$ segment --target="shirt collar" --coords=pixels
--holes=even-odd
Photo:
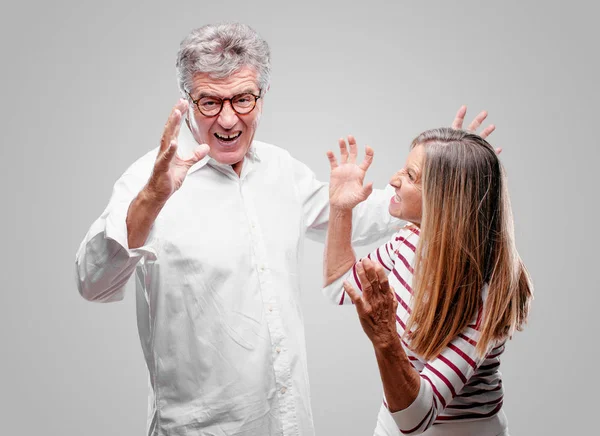
[[[189,158],[193,153],[193,151],[198,144],[191,132],[185,120],[182,120],[182,124],[178,138],[178,153],[183,158]],[[224,166],[209,156],[207,156],[196,163],[188,170],[188,174],[197,171],[209,163],[213,166]],[[261,160],[259,154],[253,141],[245,157],[255,162],[260,162]]]

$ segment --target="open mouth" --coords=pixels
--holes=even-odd
[[[218,133],[214,133],[214,135],[219,141],[226,142],[232,142],[236,140],[240,136],[242,132],[238,131],[239,132],[229,135],[227,135]]]

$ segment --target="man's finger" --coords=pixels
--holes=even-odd
[[[495,125],[491,124],[484,129],[480,135],[481,137],[485,139],[488,136],[496,129]]]
[[[177,151],[177,144],[175,141],[171,141],[167,149],[163,153],[159,153],[155,166],[155,170],[163,173],[168,171],[172,160]]]
[[[345,140],[341,137],[338,142],[339,142],[340,154],[341,155],[340,159],[340,163],[343,164],[348,162],[348,151]]]
[[[483,110],[485,111],[480,112],[470,124],[468,128],[467,129],[468,131],[475,132],[481,125],[488,115],[487,111]]]
[[[179,107],[183,99],[180,100],[173,108],[163,130],[163,132],[160,143],[160,152],[164,152],[169,146],[173,138],[173,135],[177,127],[180,123],[182,118],[182,113]]]
[[[181,99],[179,103],[176,106],[178,109],[181,115],[180,117],[180,121],[176,124],[172,139],[176,139],[179,137],[180,129],[182,124],[182,120],[186,113],[188,109],[188,104],[187,100],[185,100]]]
[[[452,124],[452,128],[457,129],[462,129],[463,124],[467,109],[468,108],[464,105],[459,108],[459,109],[456,114],[455,118]]]
[[[210,151],[210,147],[206,144],[200,144],[194,149],[193,154],[191,158],[185,160],[184,162],[188,169],[196,163],[201,160],[207,155],[208,155]]]
[[[373,160],[374,155],[374,151],[370,146],[366,146],[365,151],[365,157],[360,165],[361,169],[366,172],[370,166]]]
[[[349,152],[349,162],[351,163],[355,163],[356,161],[357,155],[358,153],[356,141],[353,135],[348,135],[348,141],[350,154]]]
[[[371,194],[373,190],[373,182],[369,182],[363,189],[363,201],[367,199]]]
[[[330,164],[330,169],[332,170],[338,167],[337,159],[332,151],[327,151],[327,156],[329,160]]]

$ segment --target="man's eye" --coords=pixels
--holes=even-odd
[[[234,103],[238,105],[245,106],[252,104],[253,100],[253,96],[249,94],[245,94],[237,96],[234,99]]]
[[[220,104],[220,103],[218,100],[209,98],[204,98],[200,100],[200,105],[204,107],[213,107]]]

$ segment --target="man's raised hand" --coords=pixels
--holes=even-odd
[[[207,144],[201,144],[196,147],[191,158],[183,159],[177,154],[178,144],[178,138],[180,130],[182,118],[187,113],[189,106],[187,100],[180,99],[178,103],[174,106],[164,128],[160,143],[159,150],[152,174],[146,187],[148,194],[159,202],[166,202],[174,192],[180,188],[185,178],[190,167],[202,159],[209,153],[210,149]]]

